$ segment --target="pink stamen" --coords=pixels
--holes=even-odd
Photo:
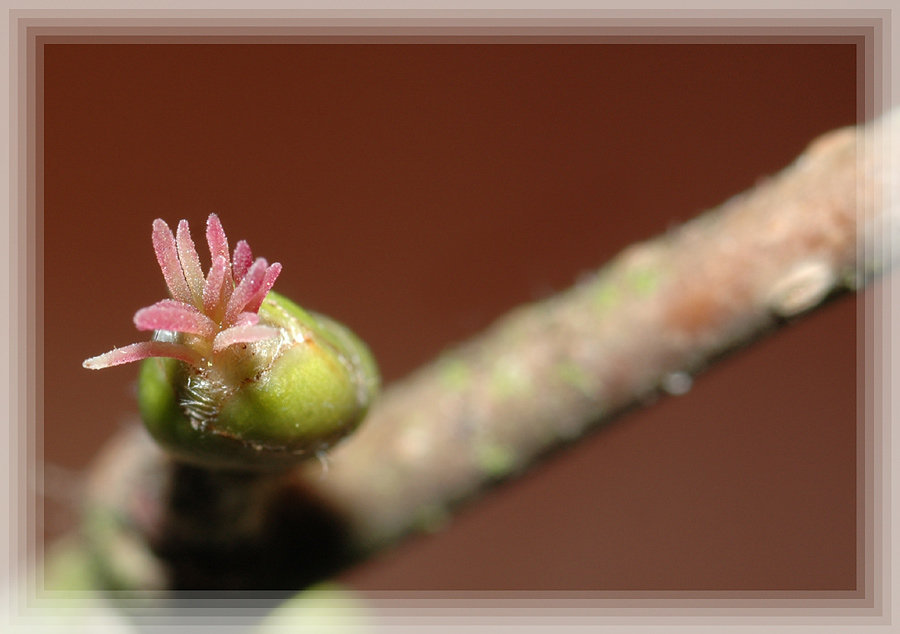
[[[243,312],[238,315],[234,320],[233,327],[237,327],[247,325],[255,325],[259,323],[259,317],[257,313]]]
[[[237,243],[234,251],[233,260],[233,268],[235,284],[239,284],[243,279],[252,264],[253,260],[251,250],[247,242],[242,240]]]
[[[230,324],[239,313],[244,311],[246,305],[255,295],[263,283],[267,264],[266,260],[262,258],[258,258],[250,268],[245,276],[240,283],[235,289],[228,303],[225,313],[224,322]]]
[[[202,361],[201,355],[192,349],[180,344],[168,342],[152,341],[132,344],[83,361],[83,367],[90,369],[102,369],[154,357],[164,357],[173,358],[198,367]]]
[[[169,291],[173,298],[179,301],[190,302],[192,298],[182,267],[179,261],[174,237],[170,229],[162,219],[156,219],[153,224],[153,231],[152,236],[155,253]]]
[[[135,324],[139,330],[165,330],[195,334],[208,338],[213,336],[218,329],[217,324],[193,306],[173,300],[162,300],[151,306],[140,310],[134,316]]]
[[[245,307],[245,311],[256,313],[260,310],[262,304],[275,282],[282,269],[281,263],[274,263],[266,270],[263,281],[261,286],[254,296],[250,299]]]
[[[207,223],[207,230],[206,235],[211,255],[213,260],[218,256],[224,257],[227,265],[226,270],[227,274],[226,277],[230,279],[230,274],[231,262],[228,247],[228,241],[221,224],[216,214],[210,214]]]
[[[190,235],[189,226],[187,220],[181,220],[177,226],[176,243],[178,255],[184,275],[191,292],[194,305],[198,307],[202,306],[204,279],[199,257],[194,244]]]
[[[204,312],[213,319],[218,321],[221,317],[226,273],[227,269],[227,261],[221,255],[214,257],[212,265],[203,290],[203,302]]]
[[[222,331],[216,335],[213,344],[213,351],[217,353],[232,345],[240,343],[248,343],[268,339],[277,335],[278,331],[272,328],[266,326],[252,325],[246,325],[242,326],[236,326]]]

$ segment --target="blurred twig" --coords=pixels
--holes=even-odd
[[[656,239],[629,248],[594,275],[551,299],[514,310],[477,338],[449,352],[406,379],[389,386],[358,434],[330,454],[326,476],[315,461],[264,487],[266,503],[245,505],[256,515],[234,539],[205,540],[203,531],[186,530],[213,486],[203,475],[173,467],[139,431],[119,438],[95,469],[86,528],[109,580],[121,588],[301,588],[417,529],[427,530],[490,484],[521,472],[554,447],[571,442],[623,409],[642,403],[659,390],[680,391],[688,387],[692,376],[720,355],[744,345],[835,294],[855,289],[879,272],[894,211],[891,203],[892,169],[883,146],[893,128],[887,120],[862,128],[837,130],[818,139],[787,169],[717,208]]]

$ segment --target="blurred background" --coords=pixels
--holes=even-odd
[[[283,40],[262,43],[60,42],[43,46],[43,200],[39,212],[39,288],[43,287],[43,456],[47,475],[42,529],[49,540],[72,528],[77,518],[71,503],[78,478],[107,439],[135,416],[134,366],[89,373],[80,366],[83,359],[147,337],[133,328],[133,312],[166,296],[149,238],[153,219],[190,220],[203,259],[205,218],[219,213],[232,244],[246,238],[256,254],[285,266],[275,290],[349,325],[371,345],[387,384],[482,329],[515,305],[540,299],[565,288],[628,245],[676,226],[789,164],[817,134],[857,122],[862,102],[858,62],[861,39],[793,40],[789,43],[605,42],[408,43]],[[468,508],[435,535],[418,537],[344,573],[340,579],[364,593],[382,590],[851,590],[857,587],[857,299],[847,296],[702,374],[689,393],[627,415]]]

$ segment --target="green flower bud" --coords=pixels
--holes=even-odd
[[[157,442],[179,460],[217,468],[240,469],[282,469],[327,449],[358,427],[379,387],[377,367],[367,347],[346,327],[324,316],[305,311],[291,301],[269,290],[280,270],[280,264],[268,265],[262,258],[252,261],[248,245],[239,242],[232,263],[218,218],[211,215],[207,233],[214,264],[204,279],[186,224],[183,220],[176,239],[162,220],[154,223],[154,246],[172,297],[136,313],[135,322],[140,329],[154,330],[153,340],[117,349],[84,362],[87,368],[101,368],[142,359],[137,397],[145,425]]]
[[[141,414],[150,433],[163,447],[182,460],[222,468],[277,468],[287,466],[332,446],[358,427],[378,389],[378,373],[368,348],[349,329],[326,317],[307,312],[285,298],[270,292],[259,311],[260,323],[279,329],[279,337],[234,346],[226,358],[207,368],[199,368],[171,358],[149,358],[141,364],[138,395]]]

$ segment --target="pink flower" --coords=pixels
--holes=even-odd
[[[171,296],[137,312],[133,319],[138,330],[182,333],[176,337],[155,336],[153,340],[129,345],[86,360],[83,364],[85,368],[100,369],[153,357],[172,357],[197,367],[211,367],[217,354],[232,345],[263,340],[278,335],[277,329],[259,324],[258,311],[280,272],[281,264],[268,265],[264,258],[253,260],[250,248],[245,241],[239,241],[234,249],[233,258],[229,256],[228,242],[218,217],[213,213],[208,218],[206,236],[212,260],[208,275],[204,278],[197,252],[190,235],[187,220],[179,221],[176,236],[162,219],[154,220],[152,237],[155,252]]]

